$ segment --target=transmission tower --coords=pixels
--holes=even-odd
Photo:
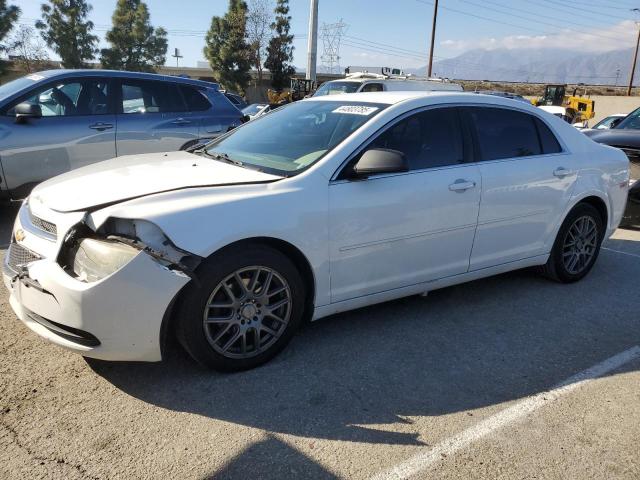
[[[340,46],[342,37],[346,32],[348,25],[344,23],[342,19],[341,19],[336,23],[329,24],[323,23],[321,30],[321,35],[323,46],[323,52],[321,57],[323,68],[326,73],[341,73],[340,62]]]

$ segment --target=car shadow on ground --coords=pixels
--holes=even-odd
[[[528,396],[549,389],[559,382],[607,358],[640,343],[640,301],[636,280],[640,274],[640,259],[604,250],[593,272],[581,282],[567,286],[548,281],[529,269],[432,292],[426,298],[412,297],[330,317],[305,327],[279,357],[261,368],[242,373],[223,374],[201,370],[177,346],[161,364],[89,362],[92,369],[121,390],[151,404],[275,432],[304,437],[370,443],[414,445],[430,444],[429,432],[407,433],[411,417],[428,417],[473,410]],[[640,253],[640,242],[608,240],[608,248]],[[281,447],[272,441],[254,447],[259,452]]]

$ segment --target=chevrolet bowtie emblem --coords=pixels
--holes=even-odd
[[[26,236],[25,232],[21,229],[17,229],[19,230],[16,230],[14,235],[16,240],[19,241],[19,242],[24,240]]]

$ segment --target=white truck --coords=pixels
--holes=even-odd
[[[462,86],[451,82],[447,79],[435,78],[424,78],[406,74],[397,69],[381,69],[384,73],[376,73],[365,70],[351,73],[352,67],[346,70],[346,78],[324,82],[312,96],[316,97],[346,93],[391,91],[463,91]]]

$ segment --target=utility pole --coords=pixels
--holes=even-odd
[[[637,59],[638,53],[638,48],[640,45],[640,26],[637,21],[635,26],[638,26],[638,35],[637,39],[636,46],[633,58],[631,71],[630,76],[629,84],[627,92],[627,96],[631,96]],[[635,8],[631,10],[636,13],[640,13],[640,9]]]
[[[306,73],[306,80],[316,81],[317,56],[317,46],[318,24],[318,0],[310,0],[310,14],[309,18],[308,41],[307,66]]]
[[[434,47],[436,28],[437,17],[438,11],[438,0],[435,0],[434,5],[433,21],[432,28],[429,58],[427,77],[429,78],[432,76],[433,58]]]

